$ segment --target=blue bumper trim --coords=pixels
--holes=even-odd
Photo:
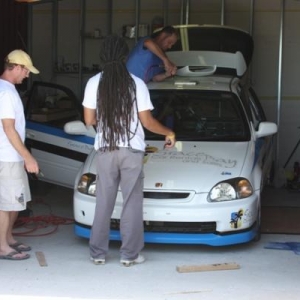
[[[214,246],[222,246],[231,245],[249,242],[255,238],[257,229],[253,228],[246,232],[235,233],[223,235],[211,234],[191,234],[169,233],[145,232],[144,239],[146,243],[153,243],[176,244],[200,244]],[[90,229],[79,225],[75,225],[75,234],[80,237],[86,238],[90,239]],[[111,230],[110,233],[110,240],[121,240],[119,231]]]

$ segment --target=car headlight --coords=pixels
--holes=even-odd
[[[244,178],[236,178],[229,180],[221,182],[220,182],[214,186],[211,190],[208,195],[208,201],[211,202],[217,202],[234,200],[238,199],[242,199],[250,196],[253,194],[253,190],[252,186],[248,180]]]
[[[77,185],[77,190],[82,193],[90,195],[96,196],[96,175],[91,173],[87,173],[82,175]]]

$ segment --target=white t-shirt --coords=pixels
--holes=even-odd
[[[24,109],[23,104],[17,91],[14,85],[6,80],[0,79],[0,119],[15,119],[15,128],[23,142],[25,141],[25,124]],[[11,162],[23,161],[24,160],[10,143],[3,129],[2,121],[0,123],[0,161]]]
[[[140,121],[139,121],[137,112],[136,111],[136,106],[137,105],[133,104],[134,113],[132,122],[130,130],[132,133],[130,136],[130,141],[124,140],[126,141],[119,140],[118,145],[120,147],[128,147],[128,143],[131,148],[143,151],[145,150],[144,131]],[[131,74],[132,77],[135,82],[136,86],[136,95],[138,111],[139,112],[147,110],[152,110],[153,108],[148,89],[145,83],[139,78]],[[101,72],[89,79],[86,86],[84,94],[83,106],[87,108],[93,109],[97,109],[97,91],[99,83],[101,76]],[[94,147],[97,151],[102,144],[102,132],[97,132],[95,139]]]

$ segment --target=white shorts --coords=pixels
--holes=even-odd
[[[24,162],[4,162],[0,161],[0,210],[5,211],[21,211],[26,209],[27,202],[31,200],[30,188],[29,187],[28,177],[24,167]]]

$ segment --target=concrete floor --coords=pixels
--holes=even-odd
[[[88,240],[75,237],[72,225],[59,225],[57,231],[51,234],[47,234],[53,227],[39,228],[30,234],[37,236],[19,236],[19,240],[32,246],[31,258],[23,261],[0,261],[1,278],[0,283],[0,299],[10,300],[91,299],[128,299],[175,300],[248,299],[254,300],[265,299],[300,299],[300,255],[296,255],[293,251],[283,250],[266,249],[265,246],[270,242],[300,242],[300,235],[285,235],[263,234],[260,242],[234,246],[217,248],[197,245],[177,245],[147,244],[143,252],[147,260],[144,264],[138,265],[128,268],[119,265],[119,242],[111,243],[110,253],[105,266],[96,266],[89,261]],[[51,210],[53,215],[65,218],[72,218],[72,191],[64,188],[39,183],[33,188],[34,200],[31,204],[34,216],[50,215]],[[232,270],[180,273],[176,271],[176,266],[233,263],[240,264],[240,269]],[[41,266],[36,256],[36,252],[43,252],[48,266]],[[20,228],[16,232],[24,232],[25,228]],[[279,191],[273,190],[275,196]]]

